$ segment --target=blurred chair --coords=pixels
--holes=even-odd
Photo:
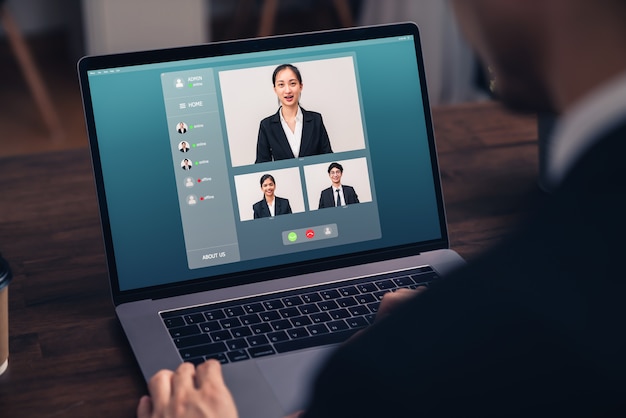
[[[57,140],[62,139],[64,135],[62,125],[50,97],[39,71],[21,32],[13,17],[5,0],[0,0],[0,24],[4,29],[12,49],[14,53],[34,99],[39,109],[44,122],[50,133],[53,140]]]
[[[487,99],[488,95],[478,83],[482,75],[476,57],[461,35],[448,0],[363,0],[359,21],[359,25],[367,25],[409,21],[415,22],[420,30],[428,90],[431,105],[447,104]]]
[[[258,32],[258,36],[269,36],[274,34],[274,27],[278,6],[278,0],[263,0],[260,23]],[[348,0],[333,0],[335,10],[343,27],[348,27],[353,26],[353,19]]]
[[[275,22],[278,11],[279,4],[279,0],[262,0],[261,7],[259,25],[256,35],[260,37],[269,36],[275,34]],[[349,27],[354,25],[354,20],[350,6],[349,0],[333,0],[334,8],[342,27]],[[254,7],[254,0],[238,0],[235,15],[235,26],[238,27],[242,25],[249,10]]]

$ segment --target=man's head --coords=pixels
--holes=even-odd
[[[343,169],[342,165],[336,162],[334,162],[329,165],[328,170],[329,176],[333,185],[336,187],[339,187],[341,183],[341,179],[343,171]]]
[[[467,39],[486,66],[490,67],[495,80],[495,94],[510,106],[518,109],[536,111],[547,110],[559,112],[563,110],[599,83],[623,70],[624,61],[619,65],[609,63],[615,55],[625,57],[619,46],[623,42],[626,25],[626,1],[620,0],[452,0],[459,24]]]

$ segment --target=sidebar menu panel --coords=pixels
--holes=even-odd
[[[195,70],[166,73],[161,75],[162,86],[168,124],[170,142],[189,268],[194,269],[239,261],[240,257],[237,239],[234,215],[219,114],[213,69],[199,69]]]

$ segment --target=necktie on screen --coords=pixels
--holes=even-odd
[[[338,206],[342,206],[340,191],[340,189],[336,189],[337,195],[336,204],[337,208]]]

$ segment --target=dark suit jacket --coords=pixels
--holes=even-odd
[[[623,267],[626,250],[626,174],[623,158],[626,153],[626,124],[625,120],[623,125],[609,134],[580,160],[555,192],[549,196],[534,195],[532,215],[506,242],[439,283],[338,350],[318,377],[307,418],[359,417],[504,416],[626,416],[626,274]]]
[[[277,113],[266,118],[261,121],[258,136],[256,158],[255,163],[267,162],[277,160],[295,158],[287,139],[280,120],[279,110]],[[328,135],[322,120],[322,116],[318,113],[302,109],[303,117],[303,129],[299,157],[310,156],[331,153],[333,152],[330,143]]]
[[[319,209],[323,208],[332,207],[336,207],[335,200],[335,193],[332,186],[321,192],[319,204]],[[345,185],[341,185],[346,202],[345,203],[346,205],[359,203],[358,197],[353,187]]]
[[[254,219],[267,217],[271,217],[268,205],[264,197],[262,200],[252,205],[253,207]],[[275,196],[275,216],[287,214],[291,214],[292,212],[288,199],[282,198]]]

